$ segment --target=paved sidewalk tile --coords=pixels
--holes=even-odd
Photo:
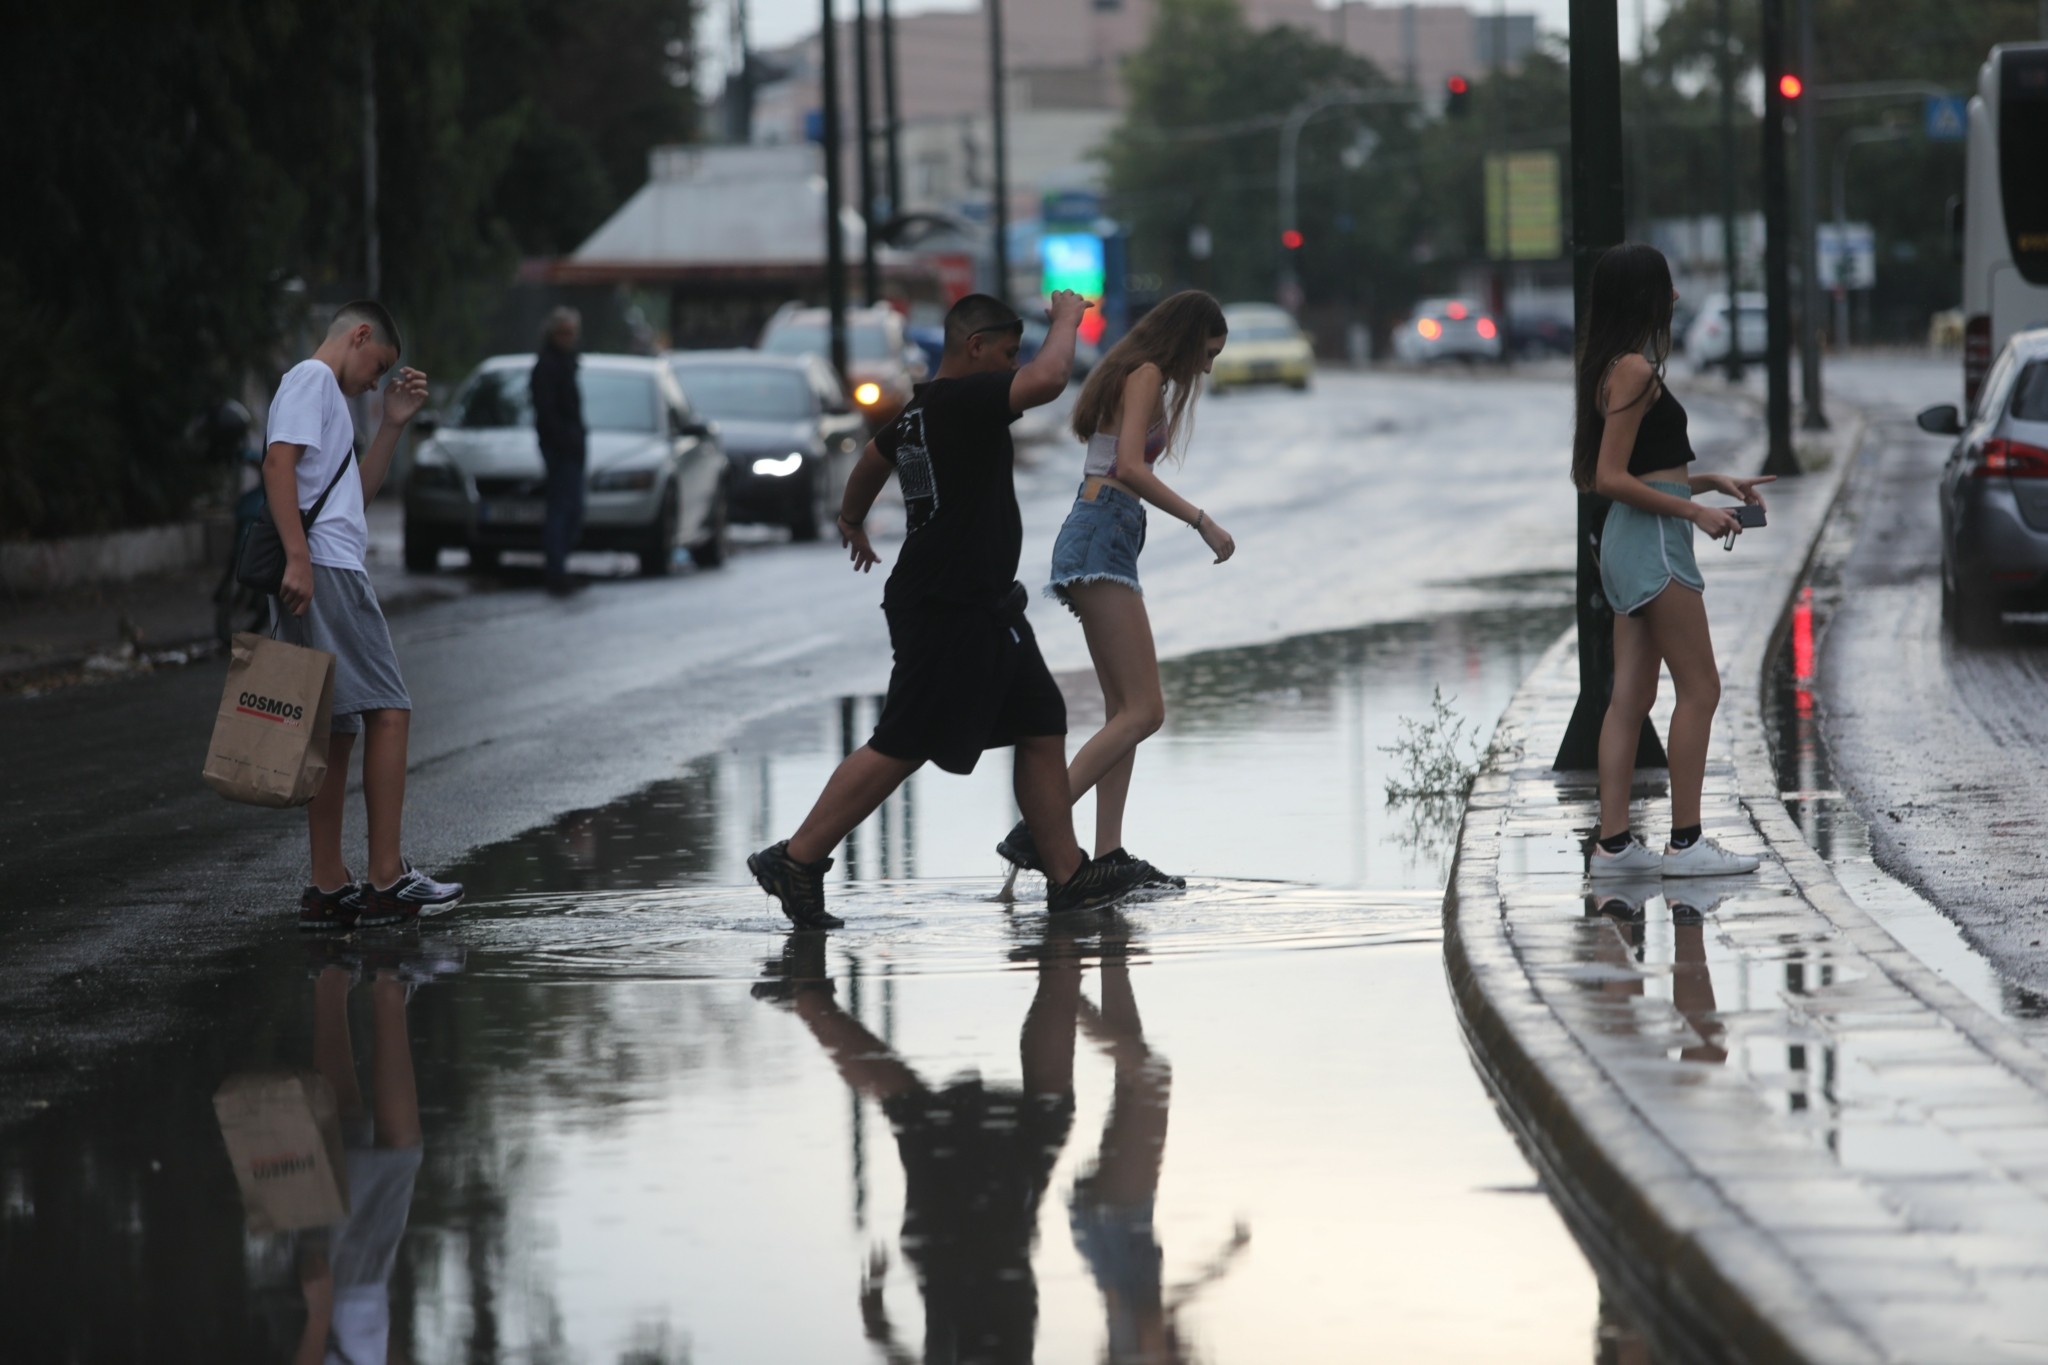
[[[1592,775],[1549,771],[1577,693],[1575,641],[1559,641],[1526,683],[1502,723],[1523,754],[1512,771],[1487,775],[1470,799],[1446,921],[1452,975],[1475,1047],[1579,1232],[1609,1253],[1695,1264],[1700,1273],[1655,1284],[1680,1358],[1789,1355],[1810,1360],[1968,1362],[2048,1360],[2048,1059],[1905,952],[1843,892],[1787,816],[1765,746],[1759,692],[1769,639],[1840,485],[1842,469],[1774,487],[1769,531],[1745,537],[1728,557],[1709,543],[1701,553],[1725,687],[1704,793],[1707,831],[1727,846],[1765,859],[1757,875],[1737,879],[1585,882],[1583,848],[1598,819]],[[1660,841],[1669,822],[1660,773],[1638,783],[1637,830]]]

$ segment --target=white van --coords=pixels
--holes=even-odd
[[[1973,415],[1986,371],[2014,333],[2048,325],[2048,41],[1994,46],[1980,73],[1979,90],[1968,107],[1967,179],[1962,211],[1965,413]]]

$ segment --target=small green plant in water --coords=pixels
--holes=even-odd
[[[1520,756],[1520,745],[1495,737],[1483,748],[1479,745],[1476,725],[1453,710],[1437,686],[1433,691],[1430,715],[1420,720],[1404,716],[1398,720],[1400,735],[1396,742],[1381,749],[1398,760],[1398,770],[1387,778],[1386,797],[1389,804],[1465,799],[1481,771],[1502,761],[1511,761]]]

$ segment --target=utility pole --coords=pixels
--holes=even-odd
[[[1722,222],[1727,304],[1726,318],[1730,339],[1725,363],[1727,381],[1732,384],[1739,383],[1745,378],[1739,331],[1740,310],[1738,303],[1740,278],[1736,223],[1737,192],[1736,187],[1735,94],[1731,0],[1718,0],[1717,14],[1719,31],[1718,67],[1723,168],[1722,191]]]
[[[1001,0],[986,0],[989,18],[989,51],[991,96],[993,177],[991,222],[993,239],[994,297],[1007,302],[1009,286],[1008,205],[1005,57]]]
[[[1787,74],[1784,59],[1784,0],[1762,0],[1762,39],[1760,55],[1764,77],[1764,104],[1762,126],[1762,186],[1764,206],[1767,340],[1767,448],[1763,469],[1766,474],[1792,475],[1800,472],[1792,449],[1790,414],[1790,357],[1788,192],[1784,128],[1787,104],[1782,78]]]
[[[1802,429],[1826,430],[1830,425],[1823,409],[1822,360],[1819,343],[1820,294],[1817,267],[1817,149],[1816,106],[1811,95],[1815,85],[1814,0],[1798,0],[1798,72],[1807,93],[1799,100],[1796,114],[1799,157],[1799,227],[1802,277],[1799,328],[1803,406]]]
[[[381,292],[381,250],[379,216],[378,112],[374,41],[367,33],[361,43],[364,190],[365,238],[365,296],[375,300]]]
[[[831,364],[843,384],[849,375],[846,328],[847,290],[845,254],[840,213],[843,199],[842,146],[839,104],[838,47],[833,0],[821,0],[821,118],[826,191],[825,216],[826,280],[828,302]]]
[[[1624,160],[1617,5],[1611,0],[1569,0],[1570,138],[1574,288],[1580,334],[1584,336],[1591,275],[1599,256],[1625,237]],[[1612,613],[1601,590],[1597,548],[1609,503],[1589,491],[1578,496],[1576,598],[1581,692],[1553,766],[1564,771],[1597,768],[1599,739],[1611,691],[1613,674]],[[1639,768],[1666,766],[1667,760],[1655,729],[1645,720],[1635,759]]]
[[[756,73],[749,35],[750,26],[748,0],[732,0],[730,19],[730,41],[737,59],[728,81],[726,97],[726,132],[730,141],[739,145],[751,144],[752,114],[755,94],[754,83]]]
[[[880,301],[880,289],[875,247],[875,180],[872,150],[871,87],[867,14],[867,0],[855,0],[855,51],[859,188],[861,201],[860,216],[863,228],[862,280],[865,303],[871,307]]]
[[[900,110],[898,96],[893,0],[880,0],[881,51],[885,130],[886,176],[888,214],[892,218],[902,213],[904,201],[902,191],[900,161]]]

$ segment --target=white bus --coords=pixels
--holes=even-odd
[[[2014,332],[2048,325],[2048,42],[1996,45],[1981,69],[1978,93],[1968,105],[1967,176],[1962,225],[1965,408],[1972,413],[1987,369]]]

